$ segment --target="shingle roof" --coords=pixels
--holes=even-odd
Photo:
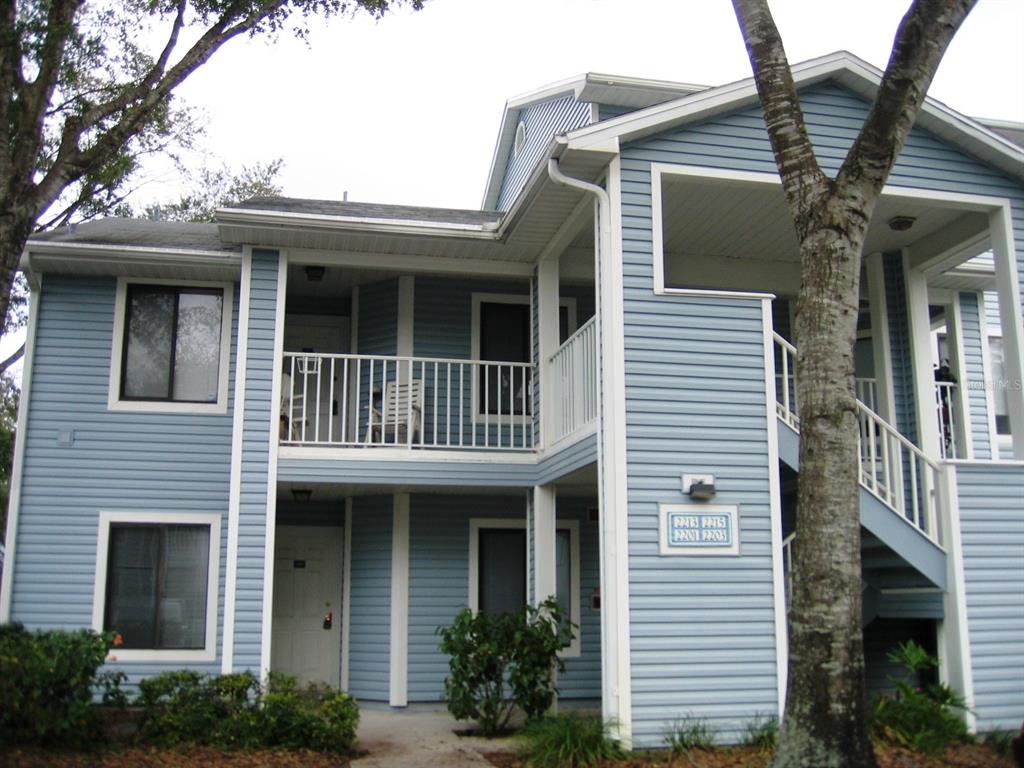
[[[87,245],[131,246],[183,250],[195,250],[225,252],[240,251],[240,246],[222,241],[219,236],[217,225],[210,223],[189,223],[127,218],[106,218],[63,227],[33,235],[29,242],[65,243]]]
[[[410,206],[279,197],[257,197],[229,207],[246,210],[333,216],[363,219],[382,219],[399,221],[431,222],[464,225],[495,225],[500,221],[502,214],[496,211],[487,211]]]

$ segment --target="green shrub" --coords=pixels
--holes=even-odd
[[[0,626],[0,745],[43,745],[84,748],[101,740],[101,730],[93,705],[94,695],[101,695],[106,703],[118,703],[124,700],[119,687],[124,675],[98,672],[115,642],[115,633],[98,633],[88,630],[69,632],[54,630],[29,632],[20,623]]]
[[[778,718],[773,715],[763,715],[758,713],[745,727],[741,745],[749,747],[755,747],[762,750],[770,751],[775,749],[779,730]]]
[[[608,737],[605,725],[598,717],[569,714],[562,714],[557,716],[534,720],[524,728],[521,757],[536,768],[582,768],[597,765],[603,760],[621,757],[622,752],[618,744]]]
[[[1008,759],[1013,759],[1013,741],[1017,733],[1007,730],[990,730],[980,734],[979,733],[980,741],[997,754]]]
[[[572,640],[576,626],[564,620],[556,601],[550,598],[538,608],[530,607],[519,613],[494,616],[481,612],[473,615],[467,608],[457,614],[451,626],[438,628],[441,637],[440,650],[450,656],[450,673],[445,682],[445,698],[450,712],[457,720],[476,719],[485,735],[493,735],[506,727],[514,707],[518,705],[530,721],[539,718],[549,709],[557,691],[552,671],[565,669],[557,653]]]
[[[300,688],[294,676],[272,675],[265,690],[250,672],[208,678],[191,671],[177,671],[163,674],[140,682],[137,703],[142,709],[139,736],[141,741],[162,746],[190,743],[211,745],[226,749],[274,748],[296,749],[303,748],[346,753],[354,744],[359,715],[355,699],[326,685]]]
[[[906,673],[902,679],[891,679],[895,687],[895,693],[875,697],[872,710],[872,729],[877,738],[914,750],[929,753],[941,750],[954,743],[971,741],[962,713],[967,709],[961,697],[945,685],[935,684],[918,685],[921,673],[937,665],[937,660],[911,640],[889,653],[889,660],[904,667]]]
[[[673,722],[668,728],[663,739],[673,756],[684,756],[694,750],[707,750],[714,746],[716,738],[716,732],[704,718],[684,717]]]

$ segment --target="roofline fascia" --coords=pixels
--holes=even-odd
[[[753,77],[744,80],[714,88],[578,129],[567,134],[570,149],[595,149],[605,147],[613,139],[623,142],[639,138],[655,130],[666,122],[683,121],[713,109],[759,99]],[[839,52],[793,66],[793,78],[798,88],[815,83],[844,72],[857,76],[874,88],[879,86],[883,72],[847,52]],[[983,124],[954,110],[932,97],[926,97],[920,111],[931,117],[953,125],[976,140],[1022,165],[1017,175],[1024,179],[1024,152],[1009,140],[991,131]]]
[[[380,234],[415,236],[444,236],[471,239],[496,240],[500,225],[455,224],[412,220],[403,222],[391,219],[338,216],[326,214],[310,214],[252,209],[222,208],[216,211],[218,227],[233,225],[265,227],[272,226],[296,229],[341,230]]]
[[[196,249],[181,249],[132,245],[106,245],[102,244],[35,241],[30,240],[23,251],[19,265],[20,269],[30,269],[33,257],[59,257],[78,258],[110,263],[128,263],[176,266],[241,267],[242,252],[207,251]]]

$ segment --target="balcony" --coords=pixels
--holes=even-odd
[[[540,402],[536,367],[531,363],[479,361],[460,359],[286,352],[281,383],[281,413],[280,444],[286,446],[326,446],[338,448],[387,448],[534,452],[538,448]],[[592,319],[572,335],[550,359],[547,369],[553,378],[552,443],[571,436],[595,422],[597,413],[595,326]]]

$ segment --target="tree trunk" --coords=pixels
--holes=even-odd
[[[801,244],[802,285],[796,311],[797,372],[816,372],[796,378],[800,421],[800,471],[790,627],[790,674],[785,717],[774,764],[778,768],[872,767],[876,765],[867,729],[868,713],[864,681],[856,408],[853,353],[858,313],[860,252],[866,227],[850,223],[848,214],[834,205],[819,205],[808,211],[809,233]]]

